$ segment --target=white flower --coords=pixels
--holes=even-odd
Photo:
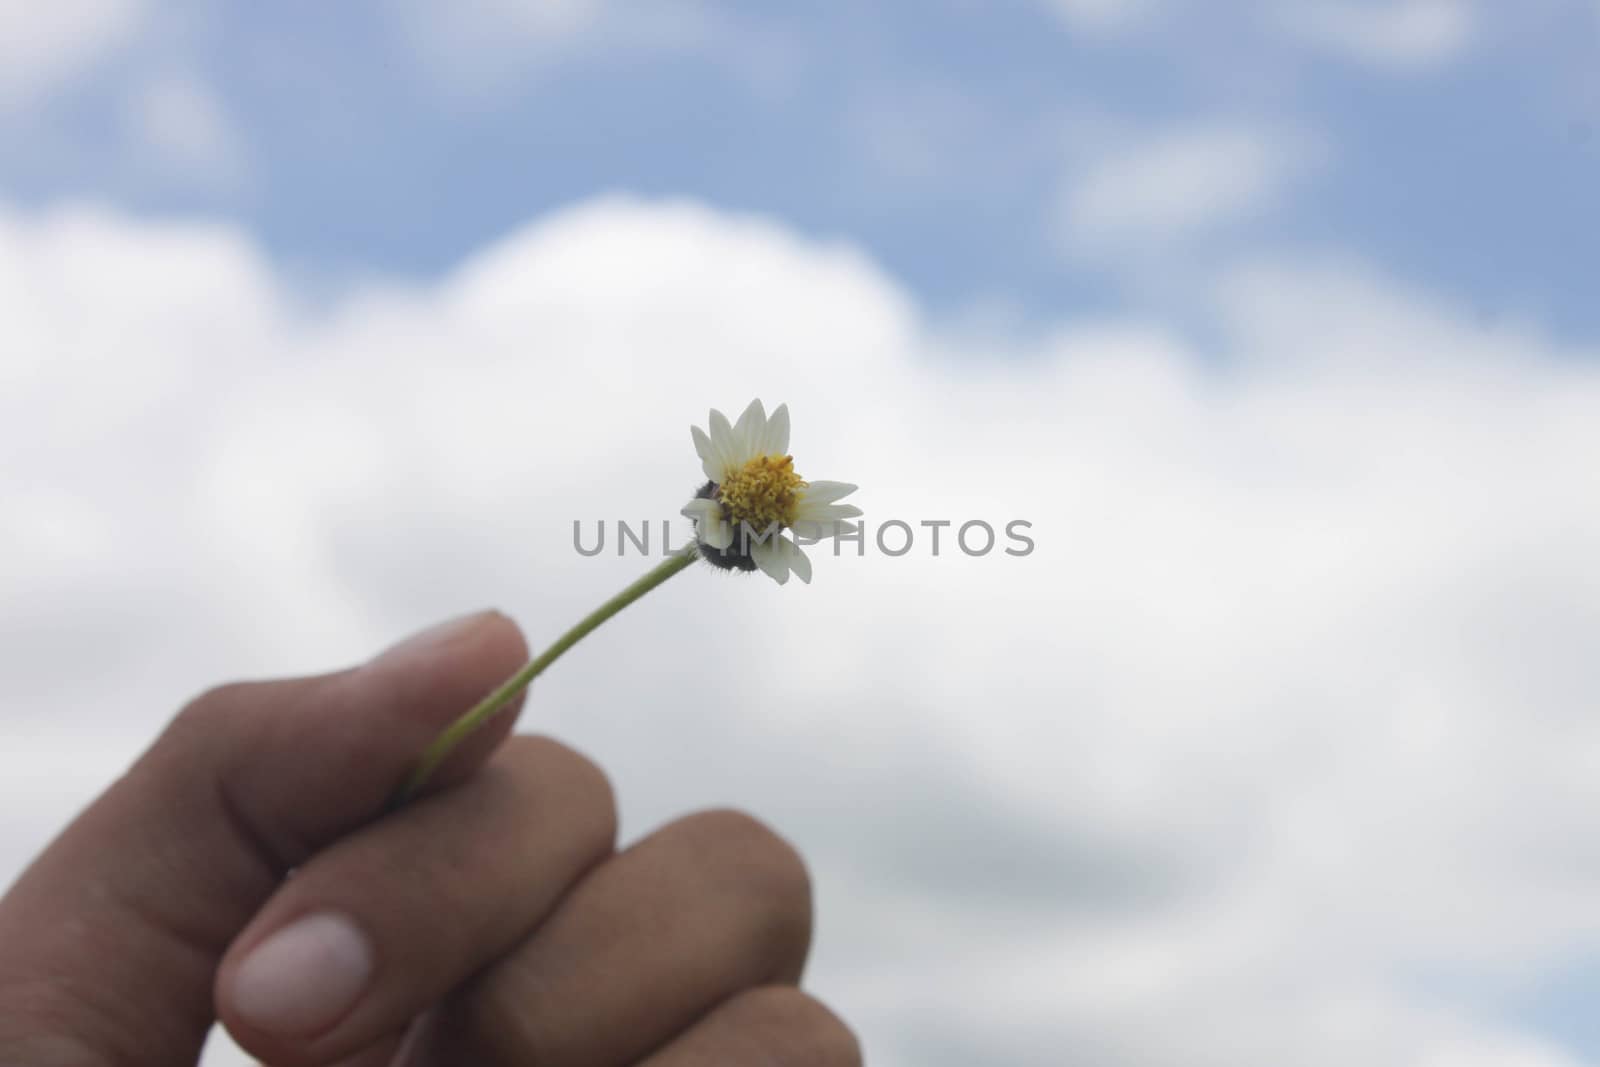
[[[769,418],[759,400],[753,400],[734,425],[715,408],[709,414],[709,432],[690,428],[708,482],[681,511],[694,521],[701,554],[709,562],[724,569],[761,570],[782,585],[793,572],[803,583],[811,580],[811,563],[797,543],[782,531],[791,530],[813,541],[851,531],[853,524],[842,521],[862,515],[858,507],[836,503],[856,490],[856,485],[830,481],[806,482],[795,472],[789,451],[790,421],[786,405],[779,405]]]

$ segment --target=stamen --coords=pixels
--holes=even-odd
[[[785,528],[793,525],[798,504],[798,490],[808,484],[794,472],[792,456],[757,456],[725,479],[717,494],[733,524],[746,523],[758,531],[775,523]]]

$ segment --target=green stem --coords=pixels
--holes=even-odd
[[[416,795],[439,766],[460,743],[486,723],[556,659],[603,623],[689,565],[699,556],[696,546],[692,544],[675,553],[593,611],[565,633],[553,644],[440,733],[424,752],[417,765],[390,804],[391,809],[401,806]]]

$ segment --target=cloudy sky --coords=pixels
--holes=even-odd
[[[906,555],[819,553],[811,587],[689,571],[576,650],[537,689],[523,722],[584,748],[612,771],[630,838],[688,809],[730,802],[757,812],[810,856],[821,915],[811,986],[857,1026],[878,1067],[1117,1065],[1571,1067],[1600,1056],[1600,301],[1600,5],[1591,0],[932,0],[787,6],[553,0],[250,5],[212,0],[0,0],[0,881],[7,879],[196,691],[220,679],[334,668],[440,616],[498,605],[540,644],[642,570],[644,560],[574,552],[571,523],[671,518],[700,475],[686,426],[756,397],[790,403],[800,472],[859,483],[870,527],[900,519],[917,534]],[[922,522],[1031,522],[1032,554],[967,556]]]

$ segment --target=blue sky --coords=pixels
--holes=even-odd
[[[1571,337],[1600,332],[1590,279],[1600,275],[1600,74],[1595,58],[1600,13],[1588,2],[1366,4],[1369,38],[1403,34],[1371,13],[1413,6],[1414,42],[1385,51],[1282,4],[1023,0],[940,3],[636,6],[569,2],[569,18],[505,15],[506,4],[461,5],[458,16],[403,3],[302,4],[176,3],[155,9],[92,69],[56,84],[0,130],[0,191],[22,204],[91,196],[154,215],[202,213],[240,221],[283,263],[320,285],[368,272],[434,277],[513,225],[604,189],[689,198],[779,218],[808,234],[858,243],[941,313],[981,306],[1027,320],[1148,300],[1113,247],[1084,250],[1056,224],[1064,192],[1105,157],[1151,135],[1225,127],[1278,142],[1298,137],[1307,157],[1270,178],[1182,251],[1195,267],[1242,241],[1346,249],[1492,316],[1530,317]],[[152,145],[128,101],[165,82],[194,89],[216,121],[191,144]]]
[[[631,577],[632,560],[571,561],[569,508],[601,516],[680,484],[684,420],[758,396],[789,401],[821,476],[859,479],[869,516],[1035,518],[1041,547],[1026,572],[941,560],[828,560],[783,614],[735,582],[703,587],[737,654],[690,698],[656,682],[705,647],[680,599],[634,670],[595,672],[577,653],[544,692],[553,727],[615,770],[631,827],[730,799],[777,817],[813,858],[827,912],[816,973],[888,1067],[949,1059],[1014,1045],[1016,1064],[1054,1042],[1147,1064],[1394,1063],[1434,1067],[1575,1067],[1600,1062],[1600,872],[1595,774],[1600,515],[1600,1],[1574,0],[945,0],[787,5],[531,0],[232,3],[203,0],[0,0],[0,546],[0,671],[15,694],[0,764],[0,878],[157,728],[173,696],[228,670],[257,675],[326,665],[484,597],[540,628]],[[73,671],[85,628],[107,652],[103,675]],[[771,626],[816,669],[794,676]],[[609,714],[661,703],[648,723]]]

